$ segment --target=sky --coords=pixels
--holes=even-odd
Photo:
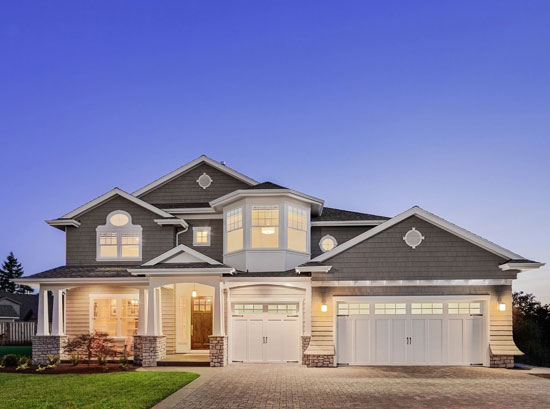
[[[93,1],[3,2],[0,6],[0,178],[0,260],[13,250],[29,275],[64,264],[64,234],[43,222],[60,216],[116,186],[131,192],[204,153],[258,180],[275,182],[324,199],[325,205],[393,217],[416,204],[529,259],[550,263],[550,23],[549,1],[275,1],[234,1]],[[539,300],[550,304],[550,266],[520,275],[513,288],[534,293]]]

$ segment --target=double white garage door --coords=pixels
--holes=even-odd
[[[469,302],[449,301],[411,302],[391,301],[361,302],[355,301],[337,302],[337,333],[336,342],[338,363],[354,365],[475,365],[484,363],[487,347],[485,328],[484,301]]]

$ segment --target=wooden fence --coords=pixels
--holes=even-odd
[[[36,322],[0,322],[0,345],[30,345],[32,336],[36,334]]]

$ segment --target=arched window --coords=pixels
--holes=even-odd
[[[106,224],[97,227],[97,261],[104,261],[127,260],[141,260],[142,256],[141,248],[142,238],[142,227],[138,225],[133,225],[131,215],[123,210],[117,210],[110,213],[107,217]]]

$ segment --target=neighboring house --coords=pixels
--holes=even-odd
[[[392,218],[325,207],[323,199],[269,182],[260,183],[204,155],[131,194],[117,188],[48,223],[66,233],[66,265],[16,280],[16,283],[40,286],[39,332],[33,343],[33,358],[44,361],[47,354],[60,354],[65,337],[100,329],[124,343],[133,336],[135,360],[149,367],[171,354],[209,352],[212,366],[222,366],[232,362],[300,362],[309,366],[362,365],[465,365],[510,366],[519,351],[512,340],[512,283],[518,273],[542,266],[415,206]],[[53,313],[51,334],[43,323],[48,291],[53,293]]]
[[[1,291],[0,292],[0,322],[14,322],[21,321],[23,322],[36,321],[38,314],[38,299],[40,297],[36,294],[17,294]]]

